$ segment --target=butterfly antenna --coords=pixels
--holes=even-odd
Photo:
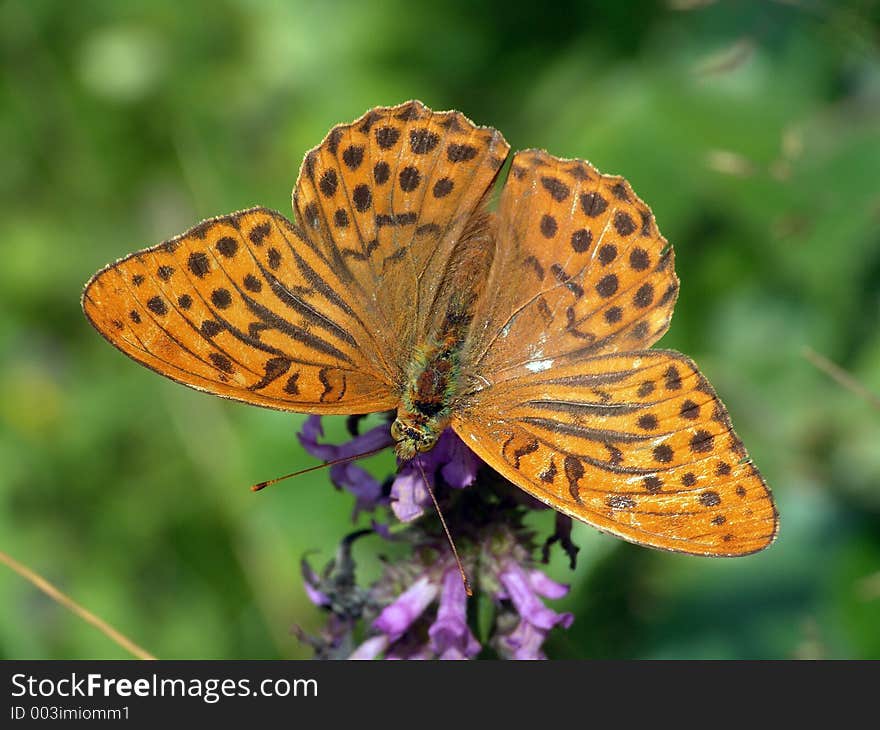
[[[255,484],[250,487],[251,491],[259,491],[269,486],[284,480],[321,469],[348,462],[376,454],[386,449],[388,446],[382,446],[377,448],[361,453],[332,460],[288,474]]]
[[[427,479],[420,460],[417,456],[415,460],[427,491],[431,498],[456,561],[467,596],[473,596],[473,593],[454,542],[436,497]]]

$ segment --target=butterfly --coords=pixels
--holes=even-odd
[[[447,426],[500,475],[556,510],[618,537],[645,546],[700,555],[739,556],[762,550],[774,540],[779,522],[771,493],[733,429],[725,407],[692,360],[676,351],[649,348],[667,331],[679,289],[671,245],[660,235],[653,214],[622,177],[605,175],[583,160],[558,158],[536,148],[515,153],[495,212],[488,203],[510,149],[500,131],[476,125],[458,111],[434,112],[416,100],[396,106],[374,108],[350,124],[335,126],[320,145],[306,154],[292,195],[296,222],[259,206],[205,221],[179,236],[121,259],[98,272],[86,285],[81,301],[87,318],[110,343],[146,367],[194,389],[268,408],[315,414],[359,414],[395,410],[391,431],[401,460],[429,450]]]

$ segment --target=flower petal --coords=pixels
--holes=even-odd
[[[536,627],[547,630],[558,624],[569,625],[573,619],[569,614],[559,614],[545,606],[531,586],[528,576],[520,565],[512,560],[508,560],[499,578],[506,589],[514,606],[521,617]]]
[[[452,647],[448,649],[438,656],[439,660],[467,660],[472,657],[464,653],[460,649]]]
[[[569,586],[555,581],[550,578],[540,570],[534,569],[528,572],[529,582],[533,590],[541,596],[551,599],[558,599],[564,597],[569,592]]]
[[[330,476],[333,483],[338,487],[345,489],[356,497],[354,515],[355,519],[360,510],[371,511],[382,501],[382,485],[363,468],[351,463],[334,465],[330,470]]]
[[[475,481],[478,469],[482,462],[451,429],[446,429],[441,436],[434,450],[441,450],[437,457],[444,462],[441,468],[441,473],[445,481],[454,488],[463,488],[470,485]]]
[[[423,514],[426,507],[430,505],[431,501],[420,471],[410,462],[401,467],[391,486],[391,509],[401,522],[409,522],[415,520]],[[425,470],[425,477],[432,481],[433,471],[429,472]]]
[[[309,415],[298,434],[298,439],[307,452],[316,457],[324,459],[327,452],[335,447],[331,445],[323,445],[318,443],[318,439],[323,436],[323,429],[321,417],[316,415]]]
[[[411,586],[392,603],[384,608],[380,614],[373,622],[372,626],[388,636],[391,642],[397,641],[426,609],[437,595],[438,586],[430,580],[427,576],[423,576]]]
[[[547,659],[541,648],[546,637],[547,631],[536,627],[528,621],[522,619],[514,630],[509,634],[501,636],[496,643],[500,652],[509,657],[518,660],[534,660]]]
[[[309,600],[314,604],[318,606],[330,606],[330,600],[328,596],[312,586],[309,583],[305,582],[304,587]]]
[[[390,642],[388,636],[381,634],[367,639],[354,650],[348,657],[349,660],[370,660],[374,659],[381,653],[386,650]]]
[[[324,434],[320,416],[310,415],[306,420],[298,435],[299,440],[308,453],[324,460],[329,460],[352,457],[393,444],[388,424],[381,424],[341,444],[324,444],[317,442]]]
[[[308,453],[325,461],[349,458],[393,444],[387,424],[382,424],[340,445],[319,443],[319,439],[323,437],[323,428],[320,416],[311,415],[307,418],[298,436],[301,443]],[[342,463],[330,467],[330,478],[337,487],[346,489],[356,497],[354,517],[362,510],[373,510],[382,500],[382,485],[364,469],[353,463]]]
[[[436,619],[429,629],[429,635],[434,652],[442,658],[469,658],[479,653],[481,646],[472,633],[467,623],[466,606],[467,598],[463,582],[457,568],[450,568],[443,575],[443,589]],[[443,656],[450,652],[461,656]]]

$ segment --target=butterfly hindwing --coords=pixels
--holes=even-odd
[[[733,430],[725,407],[691,360],[673,351],[649,350],[596,357],[576,364],[528,374],[481,391],[453,419],[453,427],[467,445],[503,476],[557,510],[630,541],[658,548],[696,554],[727,556],[747,554],[766,547],[776,537],[777,519],[770,493]]]

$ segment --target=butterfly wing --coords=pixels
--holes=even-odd
[[[471,448],[501,474],[553,508],[625,539],[658,548],[707,555],[743,555],[767,546],[776,535],[776,514],[770,493],[735,433],[723,405],[693,362],[677,352],[645,350],[667,330],[678,289],[671,249],[657,229],[651,212],[622,178],[602,175],[583,161],[557,159],[540,150],[517,153],[502,196],[497,232],[497,253],[467,347],[462,373],[476,388],[458,402],[452,426]]]
[[[261,208],[253,209],[209,220],[174,239],[122,259],[97,273],[87,285],[82,298],[87,318],[106,339],[130,357],[165,376],[199,390],[263,406],[286,410],[323,413],[371,412],[392,407],[395,403],[386,369],[370,347],[369,330],[359,312],[344,299],[345,289],[324,261],[313,243],[280,214]]]
[[[98,272],[86,286],[82,304],[87,317],[106,339],[137,361],[170,378],[200,390],[267,407],[311,413],[365,413],[396,407],[405,364],[455,239],[495,177],[509,149],[498,131],[477,127],[457,112],[434,113],[416,101],[398,106],[375,109],[349,125],[334,128],[320,146],[306,155],[293,195],[298,226],[274,212],[259,207],[206,221],[179,237],[127,257]]]
[[[374,109],[356,122],[333,128],[321,146],[307,153],[294,194],[294,209],[309,233],[327,244],[327,259],[340,278],[350,282],[351,298],[368,303],[374,316],[379,349],[393,360],[389,365],[403,375],[415,347],[429,330],[433,305],[456,243],[497,176],[510,148],[498,130],[475,125],[458,112],[433,112],[415,100],[396,107]]]
[[[732,428],[726,409],[691,360],[674,351],[647,350],[591,357],[577,363],[519,377],[481,391],[468,406],[457,413],[452,426],[470,448],[506,478],[555,509],[629,541],[662,549],[704,555],[731,556],[749,554],[770,545],[777,531],[777,516],[770,493]]]
[[[599,353],[640,349],[650,346],[667,330],[678,290],[672,249],[658,231],[651,212],[622,177],[602,175],[584,161],[559,159],[537,149],[516,153],[501,198],[497,227],[497,250],[486,288],[492,295],[484,298],[474,320],[489,326],[474,328],[466,356],[473,368],[501,379],[528,371],[542,361],[571,362]]]

